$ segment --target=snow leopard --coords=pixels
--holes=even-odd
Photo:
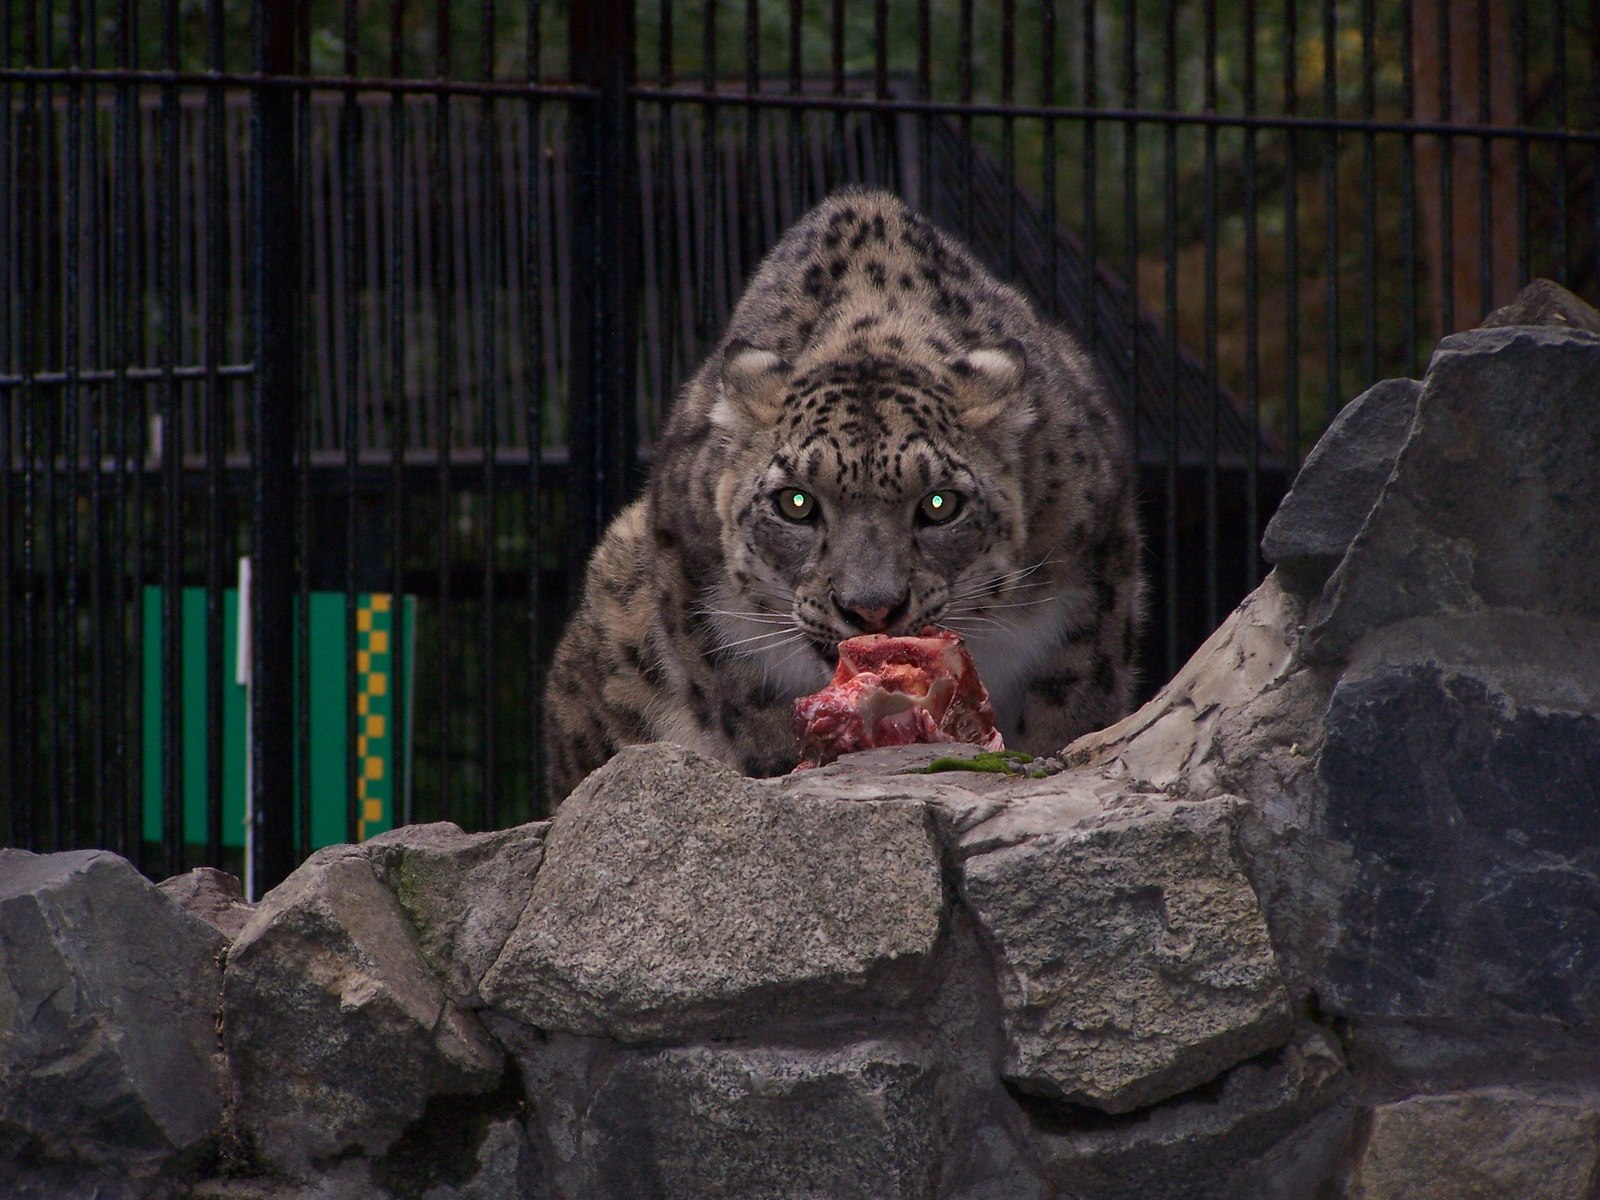
[[[887,191],[849,190],[833,195],[794,224],[759,264],[716,346],[680,392],[657,442],[647,492],[612,521],[587,566],[582,596],[551,663],[545,696],[547,783],[554,804],[625,745],[677,742],[752,776],[780,775],[797,765],[791,702],[827,684],[842,640],[865,633],[913,634],[932,624],[963,636],[989,693],[1007,746],[1042,755],[1125,715],[1133,695],[1143,590],[1132,456],[1114,404],[1083,346],[985,268],[962,243]]]

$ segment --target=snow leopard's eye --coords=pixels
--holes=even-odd
[[[931,492],[922,499],[919,508],[919,516],[926,522],[932,524],[943,524],[954,518],[959,512],[962,506],[962,498],[960,494],[950,490],[942,489]]]
[[[812,520],[817,514],[817,504],[815,498],[809,493],[799,488],[785,488],[774,494],[773,499],[775,507],[779,514],[787,520],[798,523]]]

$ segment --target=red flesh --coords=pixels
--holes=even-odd
[[[825,689],[794,701],[794,720],[802,758],[796,770],[826,765],[844,753],[876,747],[922,743],[956,742],[976,744],[993,751],[1004,748],[990,701],[968,652],[957,635],[928,625],[919,637],[894,637],[873,633],[841,642],[838,666],[833,681]]]

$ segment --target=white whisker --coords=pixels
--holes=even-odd
[[[724,650],[731,650],[754,643],[789,637],[801,637],[801,633],[790,625],[785,628],[766,632],[730,642],[720,643],[718,648]],[[762,647],[762,649],[770,649],[787,643],[781,640],[773,643],[772,647]]]

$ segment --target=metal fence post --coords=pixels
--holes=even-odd
[[[595,543],[608,520],[628,501],[637,485],[637,441],[636,364],[639,291],[638,252],[638,180],[633,98],[636,12],[634,0],[614,0],[603,4],[573,4],[569,11],[569,48],[571,81],[598,90],[598,97],[574,108],[570,130],[573,239],[569,400],[572,497],[570,508],[573,550],[584,552]],[[581,573],[574,572],[571,587],[581,586]]]
[[[256,368],[254,407],[253,551],[251,601],[251,784],[254,879],[261,893],[276,885],[294,868],[295,757],[294,672],[296,574],[295,459],[300,384],[299,329],[300,275],[295,117],[297,99],[291,88],[264,80],[255,90],[252,138]],[[257,0],[257,68],[264,77],[286,77],[295,71],[295,38],[302,0]]]

